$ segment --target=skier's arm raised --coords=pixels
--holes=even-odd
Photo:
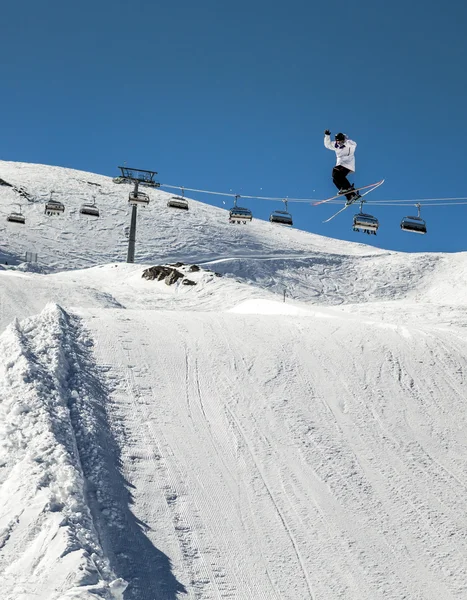
[[[325,130],[324,141],[324,145],[326,148],[334,151],[335,150],[334,146],[331,141],[330,136],[330,132],[329,130]]]

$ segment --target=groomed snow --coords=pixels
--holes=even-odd
[[[191,201],[188,214],[167,209],[165,192],[150,191],[151,205],[138,216],[137,264],[125,265],[128,186],[116,185],[107,177],[55,167],[0,162],[0,178],[29,191],[34,202],[22,201],[27,226],[3,223],[0,281],[0,575],[2,600],[177,600],[183,598],[194,600],[455,600],[467,598],[467,449],[465,401],[467,357],[466,316],[467,254],[402,254],[339,241],[256,221],[244,227],[226,223],[226,211]],[[178,262],[201,265],[200,271],[179,267],[195,286],[143,280],[145,267]],[[63,218],[45,218],[42,201],[53,189],[68,208]],[[103,215],[97,222],[77,216],[80,204],[95,197]],[[18,197],[12,188],[0,187],[0,208],[5,215]],[[39,252],[39,265],[20,263],[25,250]]]

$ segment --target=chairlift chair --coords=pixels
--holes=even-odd
[[[253,217],[252,212],[249,208],[239,207],[237,205],[238,198],[241,197],[237,194],[234,198],[234,206],[230,209],[229,214],[229,223],[241,223],[245,224],[249,221],[251,221]]]
[[[269,218],[270,222],[275,223],[291,226],[293,225],[293,221],[292,216],[291,214],[285,211],[281,211],[277,210],[272,213],[271,214]]]
[[[181,197],[175,196],[171,198],[168,200],[167,205],[169,207],[181,209],[188,210],[188,201]]]
[[[279,210],[273,211],[269,218],[269,222],[276,223],[288,226],[293,226],[293,221],[292,216],[287,210],[287,200],[284,200],[285,206],[285,211]]]
[[[245,224],[253,218],[251,210],[245,208],[234,206],[229,212],[229,221],[232,223],[241,223]]]
[[[46,203],[45,208],[45,214],[49,216],[58,215],[60,215],[64,213],[65,209],[65,207],[63,203],[59,201],[56,201],[52,199],[51,199]]]
[[[148,205],[150,200],[148,194],[139,191],[135,194],[134,192],[130,192],[129,197],[129,204],[132,205],[141,205],[146,206]]]
[[[353,216],[353,231],[361,231],[364,233],[376,235],[376,233],[379,227],[379,222],[377,218],[372,215],[368,214],[362,212],[362,207],[365,201],[360,201],[360,212]]]
[[[361,231],[368,234],[372,234],[376,235],[376,233],[379,227],[379,222],[377,218],[369,214],[359,213],[354,216],[353,223],[353,231]]]
[[[21,224],[25,224],[25,216],[20,212],[11,212],[7,217],[7,221]]]
[[[417,204],[416,206],[418,210],[418,216],[407,216],[402,219],[400,226],[402,230],[415,233],[422,234],[427,234],[426,222],[420,216],[420,211],[421,205]]]
[[[184,197],[184,190],[185,189],[181,188],[182,192],[182,196],[173,196],[168,200],[167,205],[169,207],[176,208],[184,210],[188,210],[188,202]]]
[[[402,230],[410,232],[422,234],[426,234],[427,232],[426,224],[424,220],[420,218],[413,216],[407,216],[402,219],[400,226]]]
[[[83,204],[80,209],[80,214],[96,217],[99,217],[100,213],[98,207],[94,204]]]

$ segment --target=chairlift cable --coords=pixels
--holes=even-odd
[[[436,207],[440,207],[458,205],[467,205],[467,201],[462,202],[436,202],[438,203],[432,202],[418,202],[425,207],[427,206]],[[398,202],[373,201],[369,201],[368,204],[372,205],[383,206],[402,206],[407,207],[407,202],[402,203]],[[416,206],[417,202],[411,200],[410,205]]]
[[[460,198],[414,198],[410,200],[404,199],[405,200],[395,198],[394,200],[390,199],[382,200],[370,200],[371,204],[390,203],[395,202],[399,203],[404,202],[412,204],[416,204],[418,202],[422,203],[429,202],[448,202],[454,200],[463,200],[467,201],[467,197],[462,197]]]
[[[235,196],[248,199],[266,200],[279,201],[283,202],[285,197],[268,197],[239,194],[197,189],[184,187],[183,189],[187,191],[203,193],[215,195],[225,196],[235,198]],[[313,198],[287,198],[287,201],[292,202],[298,202],[309,203],[317,199]],[[167,184],[161,184],[160,187],[164,187],[172,189],[182,189],[182,186],[175,186]]]
[[[374,200],[368,201],[368,204],[388,206],[401,206],[406,203],[410,204],[423,203],[434,203],[427,206],[437,206],[460,205],[467,204],[467,197],[447,197],[445,198],[404,199],[390,199]],[[177,186],[166,184],[160,186],[172,189],[178,189],[188,191],[230,197],[235,198],[236,195],[246,199],[250,199],[276,201],[284,202],[284,196],[280,197],[258,196],[241,194],[241,196],[232,192],[222,192]],[[315,198],[292,198],[286,197],[287,202],[302,203],[309,203],[315,201]],[[341,204],[340,200],[330,201],[330,204]]]

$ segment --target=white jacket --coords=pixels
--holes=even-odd
[[[343,148],[339,147],[336,143],[331,141],[330,135],[324,135],[324,143],[325,147],[331,150],[335,151],[337,160],[336,162],[336,166],[341,165],[353,172],[355,171],[355,151],[357,144],[355,141],[351,140],[346,137]]]

